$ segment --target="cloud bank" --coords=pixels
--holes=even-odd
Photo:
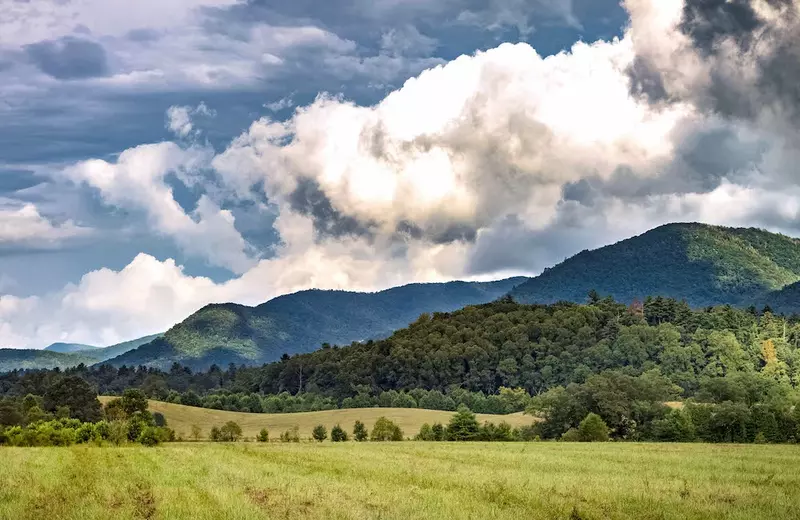
[[[800,187],[796,171],[798,126],[799,1],[625,0],[631,23],[622,39],[576,44],[570,51],[543,59],[529,44],[508,44],[427,69],[370,107],[325,93],[284,120],[259,119],[220,153],[192,142],[150,144],[125,150],[115,161],[87,160],[65,170],[67,177],[97,189],[108,206],[144,212],[152,226],[187,252],[240,274],[224,284],[188,275],[172,261],[141,255],[119,272],[103,270],[87,274],[79,284],[41,298],[0,300],[0,343],[42,343],[55,340],[107,342],[162,330],[208,301],[258,303],[279,294],[310,287],[373,290],[405,282],[498,276],[521,272],[534,273],[582,249],[620,239],[670,221],[698,221],[727,225],[755,225],[797,235],[800,215]],[[238,228],[229,204],[250,204],[270,220],[280,242],[258,253]],[[211,186],[188,208],[178,203],[169,176],[179,177],[187,186]],[[188,111],[169,115],[168,124],[182,138],[193,132]],[[21,316],[49,316],[42,323]],[[386,48],[398,43],[389,34]]]

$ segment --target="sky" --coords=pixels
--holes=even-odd
[[[580,251],[608,244],[671,221],[758,227],[800,237],[800,13],[798,0],[475,0],[138,0],[0,0],[0,347],[40,348],[57,341],[106,345],[165,330],[209,302],[257,304],[281,294],[312,288],[372,291],[406,283],[465,279],[484,280],[536,273]]]

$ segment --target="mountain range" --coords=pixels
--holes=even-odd
[[[54,343],[44,349],[0,349],[0,372],[5,372],[17,369],[38,369],[69,368],[81,364],[90,365],[104,362],[151,342],[162,335],[156,334],[121,343],[106,347],[97,347],[88,345],[69,343]]]
[[[491,302],[505,295],[527,278],[513,278],[494,282],[454,282],[434,284],[414,284],[374,293],[310,290],[278,297],[254,308],[232,304],[208,305],[165,333],[163,337],[109,361],[113,365],[169,367],[174,361],[195,368],[205,368],[213,364],[225,366],[230,363],[251,365],[276,361],[284,354],[294,354],[314,351],[324,343],[341,344],[389,336],[394,330],[404,327],[426,312],[451,312],[469,305]]]
[[[230,303],[206,306],[162,335],[102,349],[69,345],[53,345],[46,351],[0,351],[0,372],[14,366],[14,353],[18,354],[18,366],[29,368],[104,362],[115,365],[168,367],[175,362],[201,370],[213,364],[226,366],[230,363],[252,365],[275,361],[283,355],[312,352],[325,343],[342,345],[369,339],[380,339],[416,320],[422,313],[449,312],[471,305],[486,303],[510,294],[519,303],[584,302],[591,289],[625,303],[658,295],[686,301],[692,308],[724,304],[737,306],[766,305],[786,314],[800,312],[800,239],[751,228],[731,228],[687,223],[666,225],[600,249],[582,252],[532,278],[514,278],[490,283],[456,282],[437,284],[414,284],[375,293],[311,290],[278,297],[254,308]]]

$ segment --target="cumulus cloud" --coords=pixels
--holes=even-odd
[[[55,223],[40,214],[38,208],[33,204],[29,203],[21,206],[0,207],[0,247],[18,246],[35,247],[49,247],[57,245],[68,239],[88,235],[90,230],[75,224],[70,220],[66,220],[60,223]]]
[[[191,134],[194,128],[193,118],[197,116],[211,117],[215,117],[215,112],[207,107],[202,101],[197,107],[172,105],[167,111],[166,116],[167,118],[166,127],[179,138],[186,138]]]
[[[115,161],[85,161],[68,170],[70,177],[95,187],[109,205],[146,212],[153,226],[187,250],[242,274],[222,284],[187,275],[170,260],[162,262],[144,255],[119,272],[103,270],[86,276],[79,285],[39,300],[6,298],[0,309],[50,308],[54,326],[73,340],[88,341],[92,324],[122,322],[102,334],[135,335],[162,329],[194,307],[210,301],[260,302],[282,293],[312,287],[370,290],[411,281],[432,281],[538,271],[578,251],[629,236],[666,222],[689,220],[728,225],[756,225],[797,235],[800,222],[800,184],[793,173],[798,160],[793,56],[797,42],[797,1],[625,0],[632,22],[623,39],[577,44],[569,51],[543,59],[529,44],[507,44],[428,69],[370,107],[325,93],[284,120],[260,119],[219,154],[188,144],[163,143],[130,148]],[[277,215],[273,227],[281,241],[255,261],[218,194],[269,206]],[[214,187],[188,211],[178,205],[165,177],[171,172],[188,185],[213,179]],[[128,303],[116,293],[143,283],[143,298],[158,299],[157,314],[137,300]],[[21,320],[5,337],[53,337]],[[190,117],[175,120],[177,134],[193,132]],[[398,44],[394,35],[383,34],[387,58]]]
[[[116,207],[145,212],[155,231],[170,237],[189,254],[200,256],[214,265],[225,267],[237,273],[242,273],[254,264],[249,253],[249,246],[236,229],[234,217],[230,211],[222,209],[206,195],[201,195],[193,212],[187,213],[175,199],[172,189],[166,183],[167,174],[176,174],[191,185],[195,173],[205,167],[210,157],[209,149],[196,147],[184,148],[170,142],[140,146],[124,151],[113,164],[99,159],[82,162],[66,169],[65,175],[78,182],[83,182],[97,189],[106,203]]]

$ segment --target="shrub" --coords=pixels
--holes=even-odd
[[[300,442],[299,430],[300,429],[296,426],[291,429],[286,431],[281,434],[280,438],[282,442],[292,442],[296,443]]]
[[[120,445],[124,443],[128,440],[128,432],[129,430],[127,422],[117,420],[110,423],[110,427],[109,440],[115,444]]]
[[[440,423],[436,423],[431,427],[433,436],[433,440],[438,441],[443,441],[447,438],[447,433],[445,427]]]
[[[353,435],[356,441],[361,442],[368,440],[368,430],[362,422],[357,420],[354,425]]]
[[[215,426],[213,426],[210,431],[209,439],[213,442],[221,442],[222,438],[221,437],[221,432],[219,427]]]
[[[322,442],[326,439],[328,435],[327,430],[323,425],[317,425],[312,432],[312,438],[318,442]]]
[[[162,413],[158,412],[154,412],[153,415],[155,426],[160,427],[166,427],[167,425],[167,421],[165,417]]]
[[[138,439],[137,438],[138,442],[145,446],[150,447],[156,446],[162,441],[161,432],[158,427],[154,427],[148,426],[143,429]]]
[[[260,430],[260,431],[256,438],[257,442],[269,442],[269,434],[268,429],[264,428]]]
[[[332,428],[331,433],[331,440],[334,442],[345,442],[348,440],[348,436],[342,427],[338,424]]]
[[[695,428],[689,413],[683,410],[671,410],[664,418],[653,421],[652,425],[653,435],[656,440],[670,442],[691,442],[695,440],[696,436]]]
[[[104,420],[94,424],[95,436],[94,434],[96,440],[109,440],[111,437],[111,424]]]
[[[578,429],[581,441],[586,442],[605,442],[609,440],[609,430],[607,425],[599,415],[590,412],[581,422]]]
[[[433,433],[432,427],[427,423],[426,423],[421,427],[420,431],[415,438],[415,440],[424,441],[434,441],[436,440]]]
[[[220,436],[220,441],[225,442],[236,442],[241,439],[242,435],[242,430],[239,424],[233,421],[229,421],[219,429]]]
[[[561,435],[560,440],[564,442],[581,442],[581,436],[578,430],[574,428],[571,428]]]
[[[385,417],[381,417],[376,421],[369,439],[375,441],[403,441],[403,432],[395,423]]]

